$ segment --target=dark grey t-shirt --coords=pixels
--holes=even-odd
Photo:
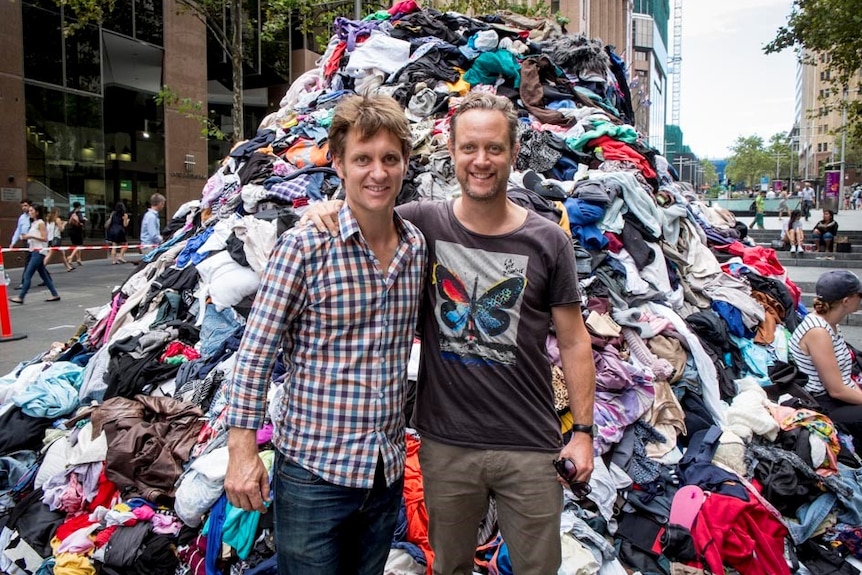
[[[530,211],[522,227],[503,236],[487,236],[470,232],[456,220],[451,202],[415,202],[398,207],[398,213],[419,227],[428,241],[430,277],[423,294],[422,351],[414,424],[423,436],[448,444],[485,449],[558,450],[562,444],[559,421],[554,408],[550,369],[545,342],[550,327],[552,306],[579,304],[574,253],[570,239],[558,225]]]

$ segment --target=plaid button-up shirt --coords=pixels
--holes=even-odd
[[[240,345],[227,416],[229,426],[256,429],[263,424],[267,391],[278,348],[282,346],[287,369],[283,394],[273,410],[274,443],[287,457],[331,483],[356,488],[372,488],[378,457],[382,456],[387,485],[403,475],[405,452],[403,408],[406,388],[406,371],[416,326],[427,256],[426,240],[415,226],[394,215],[400,241],[388,270],[382,271],[346,204],[339,214],[339,236],[334,238],[309,226],[288,232],[280,238],[269,261]]]

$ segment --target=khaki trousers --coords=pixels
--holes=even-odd
[[[556,453],[472,449],[449,445],[423,438],[420,449],[420,459],[426,504],[429,516],[429,540],[435,555],[433,569],[434,575],[472,575],[479,524],[488,510],[490,494],[495,495],[500,531],[508,547],[514,573],[518,575],[541,575],[556,574],[561,563],[560,519],[563,505],[563,496],[553,463]]]

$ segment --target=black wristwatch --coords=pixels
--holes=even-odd
[[[579,424],[573,424],[571,430],[574,433],[584,433],[588,434],[591,438],[595,437],[597,431],[597,427],[595,424],[591,425]]]

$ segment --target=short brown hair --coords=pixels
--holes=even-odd
[[[151,207],[158,205],[165,204],[166,200],[165,196],[159,193],[155,193],[150,196],[149,202]]]
[[[459,117],[470,110],[483,110],[500,111],[504,116],[507,122],[509,130],[509,144],[513,150],[517,142],[518,122],[518,116],[510,100],[506,98],[492,94],[483,92],[470,92],[462,101],[453,115],[450,121],[450,139],[453,144],[455,143],[455,137],[456,125]]]
[[[361,141],[368,140],[382,130],[386,130],[401,140],[404,157],[408,157],[412,148],[412,138],[407,119],[402,108],[393,97],[382,95],[362,96],[352,95],[341,99],[336,108],[329,131],[329,149],[333,158],[343,158],[348,134],[351,129],[356,130]]]

